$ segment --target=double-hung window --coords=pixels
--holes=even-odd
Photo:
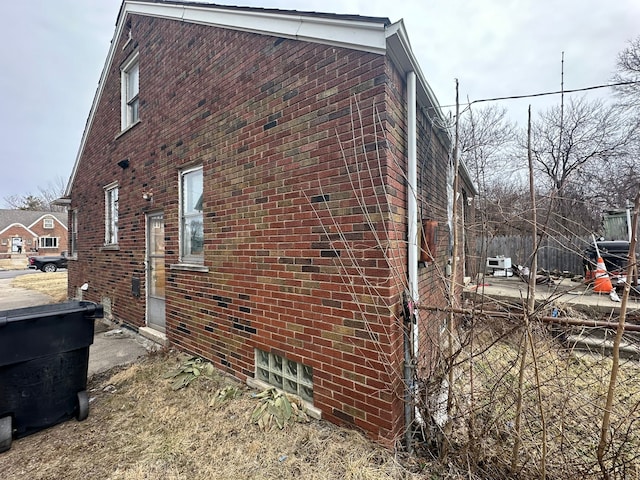
[[[203,227],[203,168],[201,166],[181,171],[180,173],[180,222],[181,232],[180,241],[181,261],[185,263],[200,264],[204,264],[203,253],[204,236]]]
[[[47,218],[43,219],[43,228],[46,229],[53,229],[54,227],[54,222],[52,218]]]
[[[138,54],[136,53],[122,66],[121,71],[121,129],[124,130],[136,123],[139,119],[139,69]]]
[[[117,184],[112,184],[105,187],[105,245],[116,245],[118,242],[118,185]]]
[[[70,255],[75,257],[77,254],[78,227],[78,211],[79,210],[75,209],[71,211],[71,227],[70,250]]]

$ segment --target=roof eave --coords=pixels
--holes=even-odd
[[[126,23],[128,13],[233,29],[242,31],[324,44],[380,54],[386,54],[385,30],[388,24],[388,19],[377,20],[369,18],[365,21],[308,15],[277,14],[276,11],[226,9],[222,7],[200,6],[192,4],[151,3],[143,1],[125,0],[120,10],[111,44],[100,78],[73,167],[64,195],[70,198],[73,183],[77,174],[78,165],[86,144],[88,133],[92,126],[95,112],[105,86],[105,82],[115,54],[115,48]]]
[[[416,74],[417,80],[417,100],[420,107],[429,109],[431,117],[435,116],[440,120],[446,123],[442,110],[435,94],[428,83],[412,50],[404,24],[405,23],[401,20],[387,27],[387,53],[389,57],[399,69],[405,74],[412,71]]]
[[[425,109],[432,122],[435,118],[443,126],[451,123],[445,117],[435,94],[428,83],[412,50],[404,24],[405,23],[401,20],[391,25],[387,28],[387,53],[392,62],[405,74],[412,71],[416,74],[417,80],[417,100],[418,104],[421,108]],[[468,170],[464,162],[460,162],[460,173],[463,179],[468,184],[474,196],[477,194],[477,189],[472,180]],[[450,129],[444,127],[441,132],[445,133],[448,141],[453,142]]]
[[[359,21],[351,18],[345,19],[305,14],[280,13],[276,10],[250,9],[241,10],[210,5],[202,6],[191,4],[150,3],[143,1],[130,0],[126,2],[123,18],[128,13],[163,18],[254,33],[350,48],[384,55],[386,48],[383,35],[386,25],[386,19]]]

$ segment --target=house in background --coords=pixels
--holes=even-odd
[[[67,214],[62,212],[57,212],[22,210],[0,209],[0,255],[7,257],[14,255],[38,252],[43,255],[56,255],[67,250],[68,239]]]
[[[302,397],[314,415],[362,429],[374,438],[392,444],[410,421],[404,402],[409,388],[404,368],[406,347],[427,371],[439,345],[442,315],[405,308],[409,304],[447,307],[445,270],[452,257],[450,218],[453,204],[450,137],[441,110],[415,59],[403,23],[378,18],[163,1],[124,1],[66,194],[72,231],[69,291],[72,297],[86,281],[85,299],[103,303],[106,313],[146,334],[213,361],[217,367],[256,386],[272,385]],[[459,202],[461,209],[474,192],[467,175],[462,175]]]

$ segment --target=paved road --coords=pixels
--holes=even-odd
[[[0,270],[0,279],[12,279],[18,276],[24,275],[27,274],[42,273],[37,270],[33,269],[26,269],[22,270]]]

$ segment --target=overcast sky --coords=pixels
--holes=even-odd
[[[454,104],[455,78],[459,78],[461,100],[491,98],[559,90],[562,51],[564,55],[564,88],[573,89],[608,83],[614,71],[617,54],[626,47],[628,41],[640,35],[640,0],[474,0],[239,0],[235,1],[219,0],[212,3],[386,17],[394,22],[403,18],[414,51],[426,78],[442,105]],[[0,34],[0,146],[0,207],[5,207],[4,198],[13,195],[38,194],[38,188],[57,178],[69,179],[85,124],[114,31],[121,0],[17,0],[4,3],[2,8],[3,24]],[[502,102],[515,122],[525,125],[527,105],[531,104],[534,112],[549,108],[558,98],[548,97],[521,101]],[[605,89],[591,93],[589,98],[609,95]]]

